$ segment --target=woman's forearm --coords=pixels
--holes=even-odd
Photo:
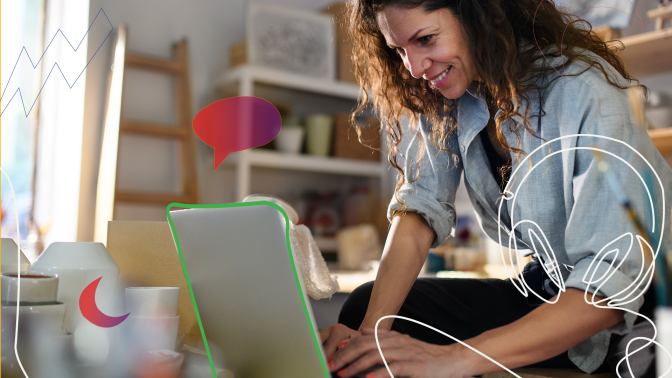
[[[373,328],[381,316],[397,314],[417,277],[427,256],[431,244],[435,237],[435,233],[420,214],[410,212],[402,216],[395,217],[387,239],[377,276],[373,288],[367,312],[361,326],[365,328]],[[379,324],[379,329],[390,329],[394,319],[387,319]]]
[[[510,369],[528,365],[542,361],[560,354],[592,336],[600,331],[611,327],[623,320],[623,310],[597,308],[585,302],[583,290],[569,288],[555,304],[544,304],[520,319],[508,325],[488,331],[474,338],[464,341],[469,345]],[[503,370],[498,366],[465,347],[460,345],[459,351],[463,356],[468,371],[472,376]]]

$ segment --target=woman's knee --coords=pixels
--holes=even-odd
[[[352,329],[358,329],[364,319],[370,298],[374,282],[372,281],[364,284],[355,289],[346,299],[340,311],[338,322],[347,326]]]

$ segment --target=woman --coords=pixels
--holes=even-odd
[[[619,368],[621,376],[630,369],[638,377],[654,374],[651,345],[623,361],[628,341],[637,336],[653,337],[651,324],[636,313],[651,314],[650,275],[643,275],[642,267],[647,268],[635,231],[601,172],[594,150],[600,150],[622,189],[647,229],[654,229],[653,251],[669,249],[669,216],[670,195],[659,188],[672,188],[672,173],[643,128],[635,125],[626,90],[637,83],[625,70],[614,48],[600,41],[585,23],[579,25],[548,0],[350,0],[349,7],[357,76],[372,98],[365,96],[358,113],[372,102],[384,121],[391,146],[389,159],[401,177],[388,211],[391,226],[376,280],[355,290],[344,304],[338,324],[321,331],[330,371],[347,378],[383,363],[372,332],[381,317],[398,314],[436,328],[478,350],[498,364],[443,335],[410,321],[386,317],[378,325],[380,346],[394,377],[466,377],[525,366],[577,368],[590,372]],[[483,230],[496,241],[534,252],[535,258],[515,280],[480,280],[416,279],[430,248],[445,242],[455,224],[454,198],[463,171],[467,189]],[[397,160],[402,117],[408,117],[417,130],[401,165]],[[657,191],[649,201],[639,172],[655,172]],[[366,378],[390,376],[384,367],[380,366]],[[648,343],[641,341],[630,346],[630,352]]]

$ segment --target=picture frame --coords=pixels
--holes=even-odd
[[[335,28],[331,16],[274,5],[255,3],[249,3],[246,15],[246,33],[247,61],[253,65],[266,67],[323,79],[334,80],[336,76],[336,55]]]

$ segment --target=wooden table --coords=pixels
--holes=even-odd
[[[613,373],[593,374],[587,374],[578,369],[551,369],[529,368],[513,369],[513,371],[521,377],[524,378],[614,378],[616,377]],[[513,377],[510,373],[503,371],[483,375],[483,378],[508,378]]]

